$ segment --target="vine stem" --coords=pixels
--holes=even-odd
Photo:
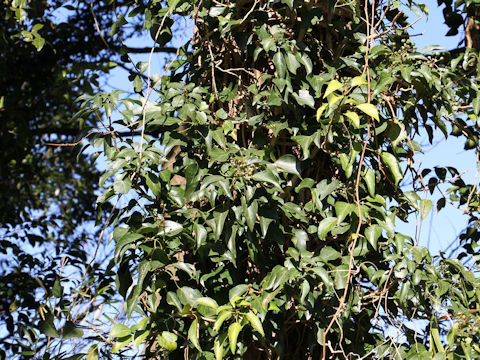
[[[367,123],[367,134],[365,139],[363,145],[356,177],[355,190],[355,200],[358,211],[358,225],[351,244],[349,252],[350,252],[349,265],[346,284],[337,309],[329,324],[323,334],[323,339],[322,360],[326,360],[327,336],[333,325],[337,321],[340,314],[343,310],[348,294],[353,270],[354,256],[354,252],[358,238],[360,234],[363,218],[361,209],[359,185],[361,178],[361,172],[366,150],[370,137],[371,137],[370,124],[372,120],[370,116]],[[368,6],[368,0],[365,0],[364,10],[366,15],[367,35],[366,52],[364,57],[365,63],[363,73],[367,75],[367,103],[371,104],[371,87],[369,65],[368,60],[368,56],[371,45],[370,32],[370,26]],[[372,24],[374,23],[375,5],[375,0],[373,0],[371,7]]]

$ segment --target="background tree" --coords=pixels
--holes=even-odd
[[[48,312],[41,328],[50,341],[45,351],[63,356],[57,333],[81,338],[92,346],[78,349],[78,358],[138,356],[148,358],[342,359],[347,358],[477,358],[480,352],[478,334],[480,296],[476,254],[478,194],[476,184],[466,184],[455,167],[420,168],[415,155],[422,150],[418,140],[427,137],[431,143],[441,133],[465,138],[465,148],[477,151],[480,99],[477,95],[477,52],[469,47],[440,52],[435,46],[418,52],[410,38],[404,9],[426,12],[426,5],[412,2],[264,2],[171,1],[167,3],[130,1],[134,10],[116,18],[112,34],[142,17],[143,26],[161,46],[167,45],[173,28],[190,17],[194,23],[192,41],[179,49],[164,74],[151,74],[151,62],[140,64],[131,77],[133,89],[144,97],[120,96],[119,92],[82,96],[83,104],[78,120],[102,112],[109,121],[114,107],[122,117],[109,123],[114,131],[98,132],[92,142],[107,158],[108,166],[99,183],[106,187],[98,202],[105,205],[116,204],[106,224],[114,224],[115,251],[106,272],[116,271],[115,291],[126,300],[108,330],[78,308],[78,298],[93,296],[114,285],[91,277],[75,285],[93,284],[89,294],[68,293],[69,283],[58,283]],[[395,222],[417,216],[421,224],[434,206],[428,194],[443,194],[436,207],[437,211],[452,203],[471,217],[473,223],[463,237],[466,252],[453,259],[442,253],[434,257],[413,239],[396,231]],[[445,9],[463,18],[471,15],[474,2]],[[122,197],[132,199],[122,204],[118,199]]]
[[[98,236],[94,221],[101,223],[105,217],[95,211],[99,173],[93,165],[97,156],[83,153],[71,146],[54,146],[75,143],[90,131],[95,130],[99,121],[99,115],[87,109],[80,117],[73,117],[82,108],[75,100],[81,95],[94,93],[104,84],[110,69],[120,62],[120,46],[114,46],[109,32],[116,19],[111,3],[94,2],[36,1],[31,2],[3,1],[0,10],[0,102],[0,247],[1,251],[0,304],[1,336],[0,346],[4,356],[13,357],[13,353],[36,354],[46,342],[46,337],[37,344],[37,335],[32,331],[39,326],[44,327],[45,314],[39,311],[43,297],[61,297],[60,278],[79,277],[86,273],[86,280],[99,278],[99,265],[103,260],[88,266]],[[138,26],[127,29],[117,29],[117,35],[138,31]],[[119,3],[116,11],[126,11]],[[47,314],[54,309],[43,307]],[[110,131],[102,126],[101,132]]]

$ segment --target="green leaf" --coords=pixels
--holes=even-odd
[[[313,65],[311,60],[309,56],[305,53],[301,56],[301,61],[304,65],[306,70],[307,75],[311,73],[313,69]]]
[[[111,350],[112,353],[116,353],[121,349],[128,345],[132,340],[133,336],[130,336],[126,338],[115,342],[112,347]]]
[[[322,261],[326,263],[335,260],[339,259],[341,257],[341,253],[336,250],[330,246],[325,246],[320,252],[319,257]]]
[[[224,336],[222,341],[219,337],[215,338],[214,343],[214,350],[215,360],[222,360],[223,358],[224,352],[224,348],[223,343],[226,337]]]
[[[126,325],[117,323],[112,328],[109,335],[110,338],[117,338],[127,336],[131,334],[132,332],[132,330],[127,326]]]
[[[265,335],[263,328],[262,323],[258,317],[251,311],[250,311],[245,314],[245,315],[248,320],[254,329],[262,335],[263,338]]]
[[[308,281],[309,280],[304,279],[302,283],[301,288],[300,303],[303,304],[304,304],[306,296],[307,296],[310,291],[310,285]]]
[[[235,298],[243,296],[248,290],[249,289],[249,285],[245,284],[241,284],[236,286],[229,291],[229,300],[232,305],[234,305],[233,301],[234,303]]]
[[[218,332],[224,322],[232,317],[233,313],[231,311],[225,310],[220,312],[214,324],[213,329],[214,331]]]
[[[218,308],[218,304],[217,303],[214,299],[207,297],[202,297],[197,299],[196,300],[197,304],[203,305],[211,308],[216,310]]]
[[[337,221],[336,224],[339,225],[350,213],[356,209],[356,205],[354,204],[350,204],[345,202],[337,201],[334,206],[337,217]]]
[[[196,241],[196,245],[198,249],[205,241],[207,237],[207,232],[204,226],[197,223],[195,223],[194,228],[194,232]]]
[[[350,111],[347,111],[345,114],[346,117],[350,119],[356,128],[359,128],[360,126],[360,118],[358,114],[354,112]]]
[[[256,173],[252,176],[252,179],[258,182],[265,182],[274,185],[278,190],[282,191],[278,177],[269,169]]]
[[[420,206],[421,220],[423,220],[427,217],[430,212],[432,208],[433,204],[431,200],[423,199],[422,201],[421,199]]]
[[[381,158],[384,163],[387,164],[393,176],[396,187],[398,184],[403,177],[403,175],[399,164],[396,157],[392,154],[387,152],[382,152],[381,154]]]
[[[228,213],[228,209],[224,211],[215,211],[213,214],[215,222],[215,230],[214,234],[216,239],[220,239]]]
[[[135,247],[134,243],[144,237],[143,235],[135,233],[128,232],[120,238],[121,239],[117,241],[114,258],[115,258],[115,262],[119,262],[123,256],[126,251]]]
[[[365,231],[365,236],[372,247],[376,250],[379,248],[377,246],[378,240],[382,232],[382,228],[377,225],[373,225],[368,227]]]
[[[248,228],[252,231],[254,230],[255,222],[256,224],[256,219],[258,212],[258,204],[256,200],[255,200],[253,201],[252,201],[251,205],[247,207],[245,215],[246,220]]]
[[[125,177],[125,178],[116,180],[113,185],[114,186],[114,190],[118,193],[125,194],[129,192],[131,188],[132,184],[132,182],[129,177]]]
[[[316,120],[319,121],[320,121],[321,116],[326,108],[327,108],[328,105],[327,104],[323,104],[317,109],[316,114]]]
[[[188,337],[197,350],[201,352],[202,350],[200,346],[200,345],[198,337],[199,326],[198,321],[199,320],[195,319],[190,326],[190,327],[188,331]]]
[[[360,104],[356,106],[357,108],[366,114],[378,121],[379,121],[379,114],[377,109],[373,104],[365,103],[364,104]]]
[[[474,115],[478,117],[480,113],[480,95],[477,95],[472,101],[473,108],[474,114]]]
[[[185,305],[189,305],[193,307],[196,305],[197,298],[198,299],[202,297],[202,295],[199,290],[186,286],[184,286],[177,290],[177,292],[178,298],[184,306]]]
[[[237,322],[235,322],[230,325],[228,329],[228,333],[230,348],[232,354],[235,354],[237,343],[238,336],[242,328],[241,324]]]
[[[93,344],[89,349],[86,355],[86,359],[84,360],[98,360],[98,344]]]
[[[54,318],[53,314],[49,313],[48,313],[46,314],[45,315],[45,319],[40,321],[39,325],[39,329],[42,333],[43,334],[50,337],[57,338],[60,336],[54,324]]]
[[[62,339],[65,340],[72,338],[79,338],[83,337],[84,333],[84,331],[80,328],[76,327],[74,323],[71,321],[67,321],[64,326],[63,329],[63,334]]]
[[[280,51],[273,56],[273,62],[277,71],[279,79],[280,78],[285,78],[286,66],[284,57]]]
[[[330,217],[323,219],[318,226],[318,237],[322,240],[324,240],[329,231],[331,231],[335,226],[337,222],[337,218],[335,217]]]
[[[375,182],[376,184],[375,178],[375,174],[373,170],[369,168],[366,168],[364,172],[363,177],[366,183],[369,194],[373,197],[375,196]]]
[[[299,94],[293,93],[293,95],[299,105],[306,105],[312,108],[314,108],[315,104],[314,98],[313,97],[309,92],[308,90],[299,90],[298,93]]]
[[[337,90],[341,89],[343,86],[343,84],[338,81],[334,79],[333,79],[328,83],[327,88],[323,97],[324,99],[326,98],[332,93]]]
[[[61,285],[59,277],[57,277],[52,288],[52,295],[57,298],[61,298],[63,294],[63,288]]]
[[[157,336],[158,344],[163,348],[164,348],[169,351],[172,351],[177,349],[177,341],[178,337],[176,334],[166,331],[162,331],[160,335]]]
[[[270,290],[274,291],[281,287],[289,280],[290,276],[288,269],[280,265],[276,265],[268,275],[262,280],[261,284],[264,290]]]
[[[288,154],[280,157],[274,164],[276,167],[288,173],[290,173],[299,176],[297,177],[301,177],[300,170],[300,165],[295,156],[291,155],[292,154]]]
[[[267,37],[263,39],[262,40],[261,42],[263,47],[266,52],[269,52],[271,48],[272,49],[275,50],[276,41],[275,40],[273,37]]]
[[[297,70],[300,66],[300,64],[293,53],[288,53],[286,57],[286,62],[288,69],[292,74],[296,75]]]
[[[355,87],[360,85],[367,84],[367,82],[363,76],[357,76],[353,78],[352,77],[351,83],[351,87]]]
[[[147,186],[152,192],[154,195],[158,197],[161,193],[161,184],[158,177],[154,174],[150,172],[148,172],[145,177],[145,179]]]
[[[182,232],[183,228],[181,224],[174,221],[169,220],[165,220],[160,226],[160,230],[157,234],[157,235],[162,236],[171,237],[176,235]]]

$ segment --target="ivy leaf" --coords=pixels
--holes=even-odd
[[[288,173],[290,173],[296,175],[301,178],[300,171],[300,167],[296,157],[290,154],[288,154],[280,157],[274,164],[276,167]]]
[[[476,98],[472,100],[473,109],[475,116],[477,116],[478,117],[480,113],[480,95],[476,95],[478,96]]]
[[[310,285],[308,281],[309,280],[304,279],[301,286],[301,290],[300,303],[303,304],[304,304],[306,296],[307,296],[310,291]]]
[[[289,70],[292,74],[296,75],[297,70],[300,66],[300,64],[293,53],[288,53],[286,57],[286,63]]]
[[[373,225],[368,227],[365,231],[365,236],[368,241],[375,250],[377,250],[377,246],[378,240],[382,232],[382,228],[377,225]]]
[[[323,219],[318,226],[318,237],[322,240],[324,240],[329,231],[333,229],[337,222],[337,218],[335,217],[329,217],[324,219]]]
[[[321,120],[320,119],[324,111],[327,107],[328,106],[327,104],[323,104],[317,109],[316,114],[316,118],[317,122]]]
[[[220,337],[215,338],[214,343],[214,350],[215,360],[221,360],[223,359],[224,349],[223,343],[226,337],[224,335],[222,340]]]
[[[379,121],[379,114],[377,109],[373,104],[365,103],[364,104],[360,104],[356,106],[357,108],[366,114],[370,116],[376,120]]]
[[[230,311],[225,310],[220,312],[214,324],[213,329],[216,333],[219,330],[224,322],[232,317],[233,313]]]
[[[320,252],[319,257],[323,262],[327,263],[340,258],[342,254],[330,246],[325,246]]]
[[[245,215],[246,220],[248,228],[253,232],[254,228],[256,221],[256,217],[258,213],[258,204],[256,200],[255,200],[253,201],[252,201],[251,205],[247,207]]]
[[[304,106],[302,105],[306,105],[312,108],[314,108],[315,103],[314,99],[310,94],[308,90],[299,90],[298,94],[294,93],[293,94],[298,104]]]
[[[248,291],[249,287],[249,286],[245,284],[241,284],[236,286],[229,291],[229,300],[232,305],[234,305],[235,299],[240,297],[242,296]]]
[[[281,191],[282,189],[278,178],[271,170],[267,169],[266,170],[256,173],[252,176],[252,179],[258,182],[264,182],[269,183],[273,185],[279,190]]]
[[[334,79],[332,80],[331,80],[327,86],[327,88],[323,97],[324,99],[328,97],[330,94],[337,90],[341,89],[343,86],[343,84],[338,81]]]
[[[356,205],[340,201],[337,201],[334,206],[337,217],[337,221],[336,224],[339,225],[345,218],[347,216],[353,211],[355,210],[356,206]]]
[[[162,236],[170,237],[174,236],[178,234],[183,231],[183,227],[181,224],[174,221],[169,220],[165,220],[161,225],[161,229],[158,233],[157,235]]]
[[[279,50],[273,57],[273,62],[277,71],[278,75],[279,78],[283,78],[285,77],[286,67],[285,60],[281,52]]]

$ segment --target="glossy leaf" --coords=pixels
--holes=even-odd
[[[235,322],[230,325],[228,329],[228,333],[230,348],[232,354],[235,354],[237,346],[237,344],[238,336],[242,328],[241,324],[237,322]]]

